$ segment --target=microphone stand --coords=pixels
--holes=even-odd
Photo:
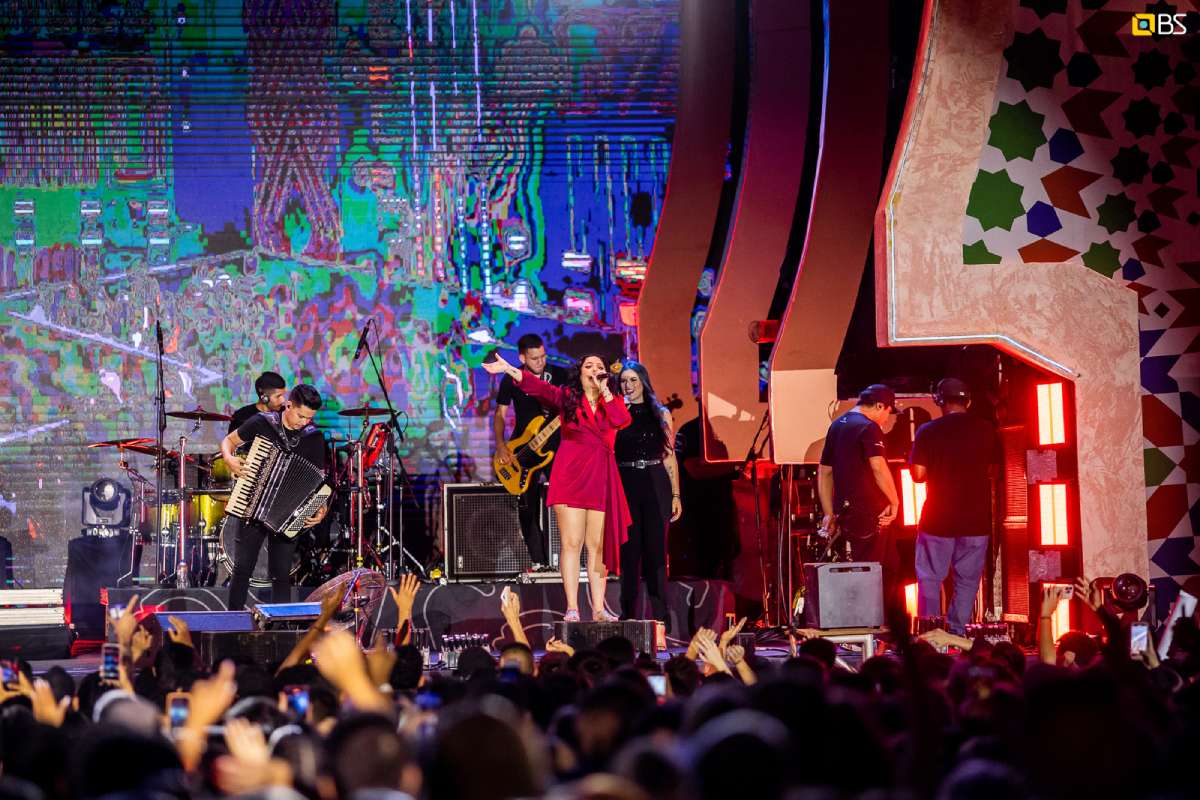
[[[396,521],[394,494],[394,475],[397,464],[399,468],[401,483],[401,495],[403,499],[403,486],[406,481],[411,489],[411,481],[398,451],[397,438],[403,441],[403,433],[399,424],[397,412],[392,404],[382,373],[367,336],[364,343],[367,356],[371,363],[389,415],[389,430],[387,440],[388,451],[391,456],[389,469],[388,492],[388,536],[400,549],[399,572],[407,572],[404,560],[405,555],[415,565],[423,577],[427,577],[424,568],[415,557],[404,548],[402,500],[398,527]],[[392,546],[389,546],[389,573],[387,577],[389,581],[394,577],[392,573],[394,566]],[[393,535],[395,530],[400,536]]]
[[[758,442],[769,423],[769,410],[764,413],[762,422],[753,439],[744,461],[749,469],[754,501],[756,536],[758,542],[761,578],[763,589],[762,598],[766,625],[771,626],[771,598],[772,592],[768,578],[768,572],[766,564],[766,551],[763,545],[763,524],[760,499],[759,494],[757,461],[762,452]]]

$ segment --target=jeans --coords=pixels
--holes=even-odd
[[[274,534],[261,525],[230,516],[226,522],[226,528],[233,525],[234,557],[234,566],[229,586],[228,610],[239,610],[244,608],[251,578],[265,537],[267,539],[268,567],[272,585],[272,603],[285,603],[291,601],[291,568],[297,540]]]
[[[951,568],[954,572],[953,590],[946,616],[950,632],[962,635],[973,608],[978,587],[986,562],[990,536],[941,537],[919,532],[916,544],[915,564],[918,581],[918,615],[923,616],[938,616],[941,610],[941,587]]]

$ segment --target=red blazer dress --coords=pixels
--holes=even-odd
[[[617,431],[629,425],[632,419],[623,399],[614,394],[609,401],[600,400],[594,413],[584,398],[574,420],[562,420],[561,441],[551,468],[550,482],[546,500],[547,506],[562,505],[605,512],[603,552],[604,564],[611,573],[619,574],[619,547],[629,539],[627,529],[632,521],[613,450]],[[565,389],[549,384],[526,370],[521,381],[514,385],[550,410],[561,413]]]

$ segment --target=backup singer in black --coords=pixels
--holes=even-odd
[[[293,388],[282,411],[258,413],[224,438],[221,444],[222,455],[235,477],[242,471],[243,461],[234,452],[244,444],[251,444],[256,437],[263,436],[279,447],[304,459],[324,470],[326,453],[324,438],[311,420],[322,405],[322,398],[316,389],[308,385],[299,385]],[[269,574],[272,584],[272,603],[290,602],[290,571],[297,540],[273,533],[259,524],[228,515],[225,524],[234,540],[234,566],[230,582],[228,608],[235,611],[244,607],[251,578],[264,540],[267,544]],[[318,524],[328,512],[328,504],[304,522],[307,528]]]
[[[678,468],[674,454],[670,412],[658,402],[645,367],[637,361],[627,360],[622,365],[620,381],[632,422],[616,434],[614,450],[632,521],[628,529],[628,541],[622,545],[620,555],[621,619],[632,619],[638,595],[639,577],[644,578],[653,618],[665,622],[667,618],[666,591],[666,544],[668,523],[679,518],[681,513]]]

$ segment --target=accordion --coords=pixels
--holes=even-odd
[[[260,523],[273,532],[292,538],[304,527],[304,522],[322,506],[333,490],[324,483],[325,473],[302,457],[288,453],[264,437],[260,436],[255,438],[243,463],[243,469],[237,478],[226,506],[226,512],[241,519]]]

